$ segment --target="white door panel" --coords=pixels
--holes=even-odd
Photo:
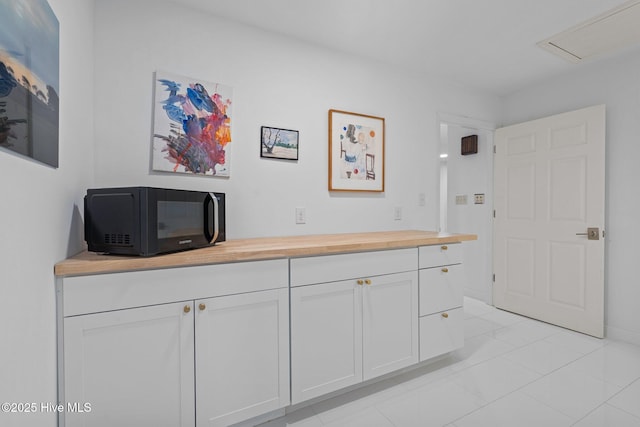
[[[290,403],[289,394],[289,344],[288,289],[276,289],[200,300],[196,301],[195,327],[196,343],[196,426],[226,426],[286,406]]]
[[[605,106],[596,106],[498,129],[495,137],[496,149],[494,168],[495,211],[494,234],[494,302],[497,307],[599,337],[604,335],[604,244],[602,231],[604,226],[604,182]],[[598,227],[598,240],[591,240],[584,235],[589,227]]]
[[[294,404],[358,383],[362,381],[362,286],[356,285],[355,279],[337,282],[291,288],[291,397]]]
[[[194,330],[192,302],[183,302],[70,317],[64,318],[65,380],[65,402],[91,403],[91,411],[61,413],[66,418],[64,426],[92,426],[103,427],[131,425],[147,425],[173,427],[194,425],[195,416],[194,395]]]
[[[363,287],[363,380],[367,380],[418,362],[418,273],[414,271],[375,277],[367,280],[372,283]]]

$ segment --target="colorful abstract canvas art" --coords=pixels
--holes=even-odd
[[[59,155],[59,23],[53,11],[46,0],[0,0],[0,149],[33,159],[53,167],[58,167]]]
[[[152,169],[158,171],[228,177],[230,175],[229,150],[232,141],[231,124],[232,88],[224,85],[162,72],[156,72],[155,79],[154,132],[153,140]]]

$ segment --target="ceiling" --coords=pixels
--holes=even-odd
[[[172,0],[245,24],[325,47],[392,64],[411,71],[449,79],[460,84],[500,95],[506,95],[537,81],[584,66],[585,62],[603,61],[621,53],[615,51],[576,65],[539,47],[537,43],[627,2],[623,0]]]

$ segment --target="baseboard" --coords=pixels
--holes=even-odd
[[[629,343],[640,346],[640,333],[630,331],[620,328],[609,326],[605,326],[605,337],[612,340],[621,341]]]

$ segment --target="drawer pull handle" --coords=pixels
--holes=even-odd
[[[365,282],[365,284],[370,285],[371,285],[372,281],[370,279],[366,279]]]
[[[189,305],[185,305],[183,309],[184,313],[189,313],[191,310],[191,306]]]
[[[441,245],[441,250],[445,251],[448,250],[448,246],[447,245],[443,245],[442,247]]]
[[[358,279],[357,282],[357,284],[361,286],[362,284],[363,286],[364,282],[362,279]]]
[[[206,305],[204,303],[200,303],[199,305],[199,309],[202,311],[204,311],[206,309]]]
[[[448,273],[449,272],[448,268],[443,268],[440,270],[444,273]]]
[[[449,317],[448,313],[445,312],[444,314],[443,312],[441,316],[444,318],[448,318]]]

